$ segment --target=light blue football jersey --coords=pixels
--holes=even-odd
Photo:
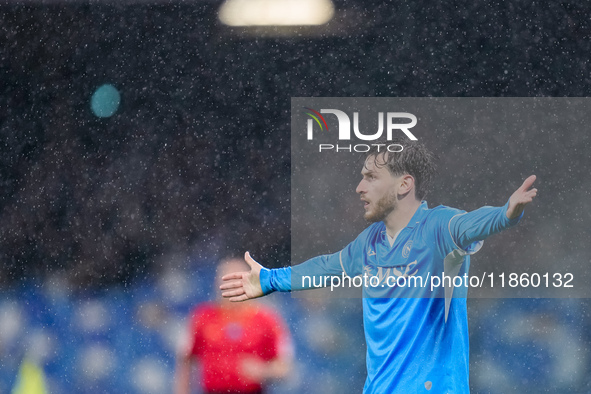
[[[468,289],[465,283],[455,288],[450,280],[438,282],[432,276],[463,277],[468,274],[470,255],[479,250],[485,238],[517,223],[521,217],[511,220],[506,217],[507,204],[502,207],[484,207],[469,213],[444,206],[429,209],[424,200],[406,227],[399,232],[391,245],[383,222],[374,223],[367,228],[352,242],[339,252],[316,257],[294,267],[261,271],[261,284],[263,292],[300,290],[312,287],[303,279],[312,276],[342,276],[343,272],[350,277],[361,276],[363,284],[363,317],[367,348],[367,377],[363,393],[469,393],[469,350],[466,299]]]

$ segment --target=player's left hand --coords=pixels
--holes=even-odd
[[[268,367],[266,362],[254,357],[246,357],[241,360],[241,373],[246,377],[251,380],[255,382],[261,383],[267,380],[267,375],[266,371]]]
[[[526,205],[530,203],[537,194],[537,189],[532,187],[536,179],[536,175],[530,175],[523,183],[512,195],[509,200],[509,203],[506,215],[508,219],[513,219],[519,217],[522,213]]]

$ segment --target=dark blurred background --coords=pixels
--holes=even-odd
[[[164,299],[163,310],[176,304],[160,294],[167,286],[180,290],[182,301],[175,314],[185,313],[192,302],[213,297],[207,277],[185,273],[211,270],[218,258],[249,250],[270,268],[290,264],[290,97],[457,96],[475,97],[564,96],[589,96],[591,91],[590,41],[591,33],[591,6],[586,2],[489,2],[455,1],[443,4],[420,1],[333,1],[342,23],[327,29],[295,29],[291,31],[249,31],[223,26],[216,16],[222,1],[133,2],[132,4],[93,2],[3,2],[0,6],[0,280],[3,291],[2,318],[19,317],[21,325],[0,326],[1,369],[0,392],[10,386],[27,338],[38,332],[58,343],[78,326],[71,322],[79,304],[102,301],[108,307],[90,310],[112,322],[115,309],[131,320],[146,300]],[[473,314],[471,326],[482,336],[498,325],[498,343],[521,340],[523,358],[503,365],[504,355],[515,352],[515,346],[493,348],[485,360],[487,337],[474,344],[477,379],[472,380],[476,390],[518,392],[542,375],[555,383],[547,392],[588,392],[587,354],[573,356],[576,365],[562,364],[539,350],[544,343],[568,340],[575,348],[588,342],[588,304],[583,301],[571,305],[543,304],[528,327],[551,321],[546,332],[524,330],[502,342],[504,326],[494,313],[484,316]],[[92,385],[64,373],[63,365],[74,368],[82,356],[63,354],[47,362],[58,392],[98,392],[105,376],[89,374]],[[151,349],[149,335],[138,329],[142,341],[134,342],[113,334],[104,334],[111,347],[130,345],[129,360],[160,353],[169,380],[172,355],[165,345]],[[117,87],[121,102],[113,117],[98,118],[90,108],[91,96],[105,83]],[[318,365],[329,362],[353,365],[347,358],[335,358],[337,345],[318,356]],[[544,313],[557,309],[581,319],[562,329],[562,320]],[[505,180],[499,171],[486,174],[491,183]],[[511,378],[508,371],[520,369],[534,373]],[[100,348],[90,361],[109,359]],[[149,392],[121,385],[118,392]],[[336,315],[324,305],[316,316]],[[96,343],[91,339],[80,339],[80,347]],[[518,303],[514,310],[538,310]],[[552,372],[572,370],[571,378]],[[337,380],[323,379],[337,391]],[[577,163],[574,170],[586,174]],[[127,365],[122,357],[115,365]],[[492,312],[498,304],[486,306]]]
[[[232,253],[249,249],[256,255],[264,255],[270,266],[289,262],[289,97],[324,96],[587,96],[591,90],[589,56],[591,25],[588,7],[577,3],[551,2],[547,4],[454,2],[443,5],[410,2],[352,1],[335,3],[335,7],[356,16],[361,26],[309,37],[239,35],[217,22],[218,1],[123,5],[91,3],[4,5],[0,8],[0,161],[0,239],[2,243],[2,283],[8,283],[58,269],[70,272],[77,283],[99,285],[129,281],[153,266],[158,256],[172,250],[191,251],[198,244],[220,239],[222,250]],[[121,106],[114,116],[102,120],[91,112],[89,102],[94,90],[106,82],[121,90]]]

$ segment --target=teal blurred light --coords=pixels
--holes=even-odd
[[[112,84],[104,84],[98,88],[93,94],[91,98],[91,108],[96,117],[105,118],[112,116],[118,109],[120,102],[120,93]]]

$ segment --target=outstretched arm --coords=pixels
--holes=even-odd
[[[339,252],[328,255],[317,256],[295,266],[275,269],[266,269],[254,260],[247,251],[245,255],[245,260],[251,268],[251,272],[239,272],[226,275],[222,277],[223,283],[220,287],[223,297],[233,302],[237,302],[260,297],[275,291],[288,292],[294,290],[303,290],[318,287],[312,284],[311,278],[326,277],[333,275],[340,275],[344,272],[348,275],[359,275],[361,264],[355,262],[354,255],[358,255],[358,240],[365,232]],[[327,286],[327,281],[318,280]],[[307,283],[303,278],[308,278]]]
[[[533,175],[526,179],[523,183],[511,196],[506,204],[502,207],[492,207],[488,206],[480,208],[474,211],[454,216],[449,223],[449,230],[455,244],[465,249],[474,242],[483,240],[488,237],[512,226],[518,223],[523,213],[525,206],[531,202],[537,193],[537,189],[532,187],[537,176]]]
[[[260,274],[263,267],[250,256],[249,252],[245,252],[245,260],[251,269],[249,272],[239,272],[228,274],[222,277],[223,284],[219,287],[222,291],[222,296],[229,299],[229,301],[238,302],[256,298],[263,296],[264,294],[261,287]]]

